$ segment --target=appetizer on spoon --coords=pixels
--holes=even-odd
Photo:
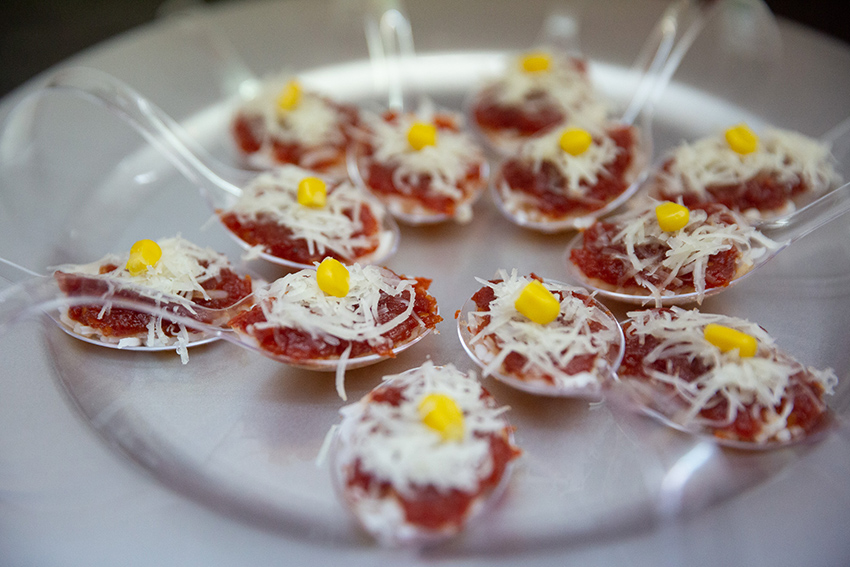
[[[642,130],[629,125],[616,122],[583,122],[577,117],[569,126],[533,138],[522,145],[515,156],[506,159],[498,167],[491,186],[494,199],[501,212],[514,223],[530,229],[548,233],[586,227],[599,217],[615,209],[637,190],[648,166],[652,143],[647,122]]]
[[[600,398],[603,383],[610,379],[619,365],[623,352],[622,332],[616,318],[584,289],[532,276],[518,276],[516,269],[509,272],[500,270],[493,281],[477,280],[483,285],[459,311],[458,331],[463,347],[476,364],[482,368],[484,377],[490,375],[514,388],[541,395],[585,398],[595,400]]]
[[[701,303],[705,297],[721,292],[748,276],[798,239],[850,211],[850,184],[846,184],[791,214],[771,221],[755,223],[721,205],[714,204],[691,210],[678,203],[666,202],[650,202],[618,215],[598,221],[571,241],[567,249],[566,267],[573,278],[602,296],[630,303],[664,305],[693,302]]]
[[[268,169],[284,164],[293,164],[333,178],[343,178],[347,176],[346,154],[353,130],[359,127],[360,115],[358,108],[352,105],[342,104],[308,88],[297,77],[285,76],[263,81],[257,93],[239,107],[232,122],[231,131],[238,148],[251,168]]]
[[[580,54],[579,35],[580,18],[575,14],[556,12],[547,16],[539,42],[540,47],[508,58],[502,74],[489,79],[472,94],[467,105],[472,124],[490,148],[503,157],[513,156],[522,144],[537,136],[563,128],[578,117],[584,122],[602,123],[612,115],[612,104],[597,92],[589,72],[590,62]],[[624,116],[627,123],[631,123],[640,110],[663,86],[710,15],[708,3],[688,1],[672,2],[653,28],[633,67],[633,73],[641,75],[638,89]]]
[[[694,434],[710,436],[720,444],[743,449],[770,449],[805,440],[825,429],[832,420],[823,396],[832,394],[838,378],[831,369],[820,370],[805,366],[777,346],[772,337],[760,327],[743,319],[672,307],[631,312],[623,327],[626,339],[625,356],[611,391],[622,394],[625,402],[674,428]]]
[[[75,300],[61,308],[54,318],[61,328],[77,338],[97,345],[129,350],[176,350],[185,364],[188,359],[187,348],[217,339],[219,334],[174,321],[172,317],[177,316],[202,322],[216,329],[242,310],[250,309],[254,284],[250,276],[236,274],[226,257],[208,248],[202,248],[180,237],[158,240],[139,240],[125,254],[110,254],[92,263],[60,265],[54,269],[53,278],[57,287],[56,295]],[[119,305],[124,300],[148,305],[147,311]],[[29,275],[39,275],[1,259],[3,265],[14,267]],[[91,304],[83,301],[85,297],[93,298]]]
[[[354,264],[347,267],[329,257],[316,267],[289,274],[256,292],[254,307],[236,317],[228,323],[243,343],[250,344],[264,354],[288,364],[314,370],[336,370],[338,392],[344,400],[343,375],[346,368],[357,368],[391,357],[419,341],[441,321],[436,301],[427,291],[431,280],[399,276],[387,268]]]
[[[767,127],[760,136],[744,123],[728,127],[725,131],[688,143],[682,143],[669,154],[649,177],[646,186],[648,193],[657,199],[678,201],[691,208],[710,203],[720,203],[755,220],[774,218],[792,212],[800,205],[811,201],[838,186],[842,182],[830,149],[833,141],[828,134],[821,141],[792,131]]]
[[[216,211],[222,223],[241,241],[257,250],[258,254],[283,259],[292,267],[309,267],[327,257],[332,257],[346,264],[367,263],[386,258],[394,252],[399,240],[398,227],[389,220],[382,205],[347,180],[333,181],[296,166],[286,165],[258,175],[244,190],[242,194],[232,206]]]
[[[510,478],[512,461],[521,454],[514,444],[512,429],[504,416],[505,411],[480,384],[474,373],[463,373],[452,365],[438,366],[429,361],[419,367],[397,375],[386,376],[381,384],[359,401],[341,409],[342,421],[336,428],[331,451],[331,464],[335,487],[362,526],[382,544],[387,546],[422,545],[439,541],[455,535],[498,498]]]

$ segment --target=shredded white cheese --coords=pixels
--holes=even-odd
[[[531,277],[518,275],[514,268],[510,273],[500,270],[497,274],[497,284],[476,277],[478,282],[493,289],[495,298],[490,305],[490,310],[468,312],[466,324],[473,330],[482,324],[485,318],[489,316],[489,322],[469,340],[470,346],[485,366],[483,372],[485,376],[500,372],[504,360],[513,352],[527,358],[519,380],[549,384],[547,377],[554,382],[554,388],[585,388],[589,394],[597,393],[601,386],[601,380],[611,368],[610,349],[619,347],[620,339],[617,321],[596,305],[588,305],[573,293],[589,296],[588,292],[581,288],[544,280],[543,285],[558,296],[559,291],[563,293],[558,318],[547,325],[541,325],[530,320],[516,310],[515,302],[527,284],[533,281]],[[595,357],[592,370],[569,374],[565,370],[576,357],[588,355]]]
[[[494,464],[487,435],[506,432],[509,426],[503,415],[508,407],[498,407],[492,397],[482,397],[483,390],[474,372],[466,374],[456,369],[453,365],[437,366],[428,361],[420,367],[401,374],[385,377],[383,386],[402,388],[403,398],[398,406],[372,400],[370,395],[341,409],[342,420],[339,426],[335,464],[341,471],[342,482],[358,460],[363,472],[373,476],[378,483],[388,482],[398,495],[414,497],[417,489],[433,486],[441,493],[456,489],[469,493],[477,493],[482,480],[491,476]],[[345,486],[344,493],[365,526],[383,541],[391,541],[405,529],[404,513],[397,499]],[[452,397],[464,414],[464,433],[460,441],[443,441],[440,434],[423,423],[417,408],[424,397],[435,392]]]
[[[631,320],[626,327],[628,336],[655,338],[660,343],[644,358],[645,369],[650,377],[662,383],[671,385],[686,406],[685,411],[676,417],[676,421],[687,427],[721,427],[733,423],[739,411],[752,411],[752,417],[764,425],[754,442],[763,443],[770,440],[787,441],[802,434],[799,428],[787,424],[787,417],[793,406],[793,397],[782,411],[777,411],[781,401],[790,395],[788,389],[790,377],[801,372],[806,373],[811,381],[822,386],[825,394],[832,394],[838,379],[832,369],[820,370],[804,366],[776,346],[773,338],[761,327],[743,319],[674,307],[668,310],[646,310],[627,313]],[[724,353],[705,339],[704,328],[711,322],[733,328],[756,338],[759,346],[755,357],[740,357],[736,349]],[[682,356],[701,362],[709,369],[691,383],[674,374],[650,369],[648,365],[674,357]],[[702,410],[717,403],[717,395],[728,401],[728,410],[724,420],[714,423],[698,415]],[[752,410],[745,408],[753,403]]]
[[[157,241],[163,254],[157,263],[138,275],[131,275],[126,267],[129,256],[129,251],[122,254],[109,254],[94,262],[86,264],[69,264],[58,266],[54,270],[69,273],[84,274],[88,277],[118,282],[126,282],[138,288],[140,295],[156,299],[162,299],[169,295],[166,300],[179,302],[188,307],[194,298],[210,299],[208,293],[200,284],[206,280],[217,277],[222,269],[231,267],[227,257],[209,248],[202,248],[178,236],[173,238],[161,239]],[[101,267],[109,264],[117,265],[119,269],[105,274],[100,274]]]
[[[262,220],[271,221],[291,231],[293,240],[302,240],[306,242],[309,253],[325,256],[333,252],[349,262],[359,260],[358,250],[378,248],[369,254],[379,256],[392,247],[394,236],[392,231],[384,229],[375,234],[362,234],[364,227],[360,217],[362,208],[368,208],[380,226],[384,226],[386,214],[384,207],[348,181],[334,182],[327,180],[327,198],[325,206],[320,208],[308,207],[298,203],[297,193],[299,181],[309,176],[316,176],[315,172],[291,165],[285,165],[261,174],[245,187],[242,195],[231,209],[225,210],[220,214],[234,213],[241,222]]]
[[[781,183],[788,184],[804,183],[813,194],[820,194],[840,184],[842,178],[835,168],[835,162],[829,145],[796,132],[778,129],[767,129],[760,137],[756,151],[746,154],[740,154],[733,150],[726,141],[723,132],[689,143],[682,143],[672,153],[669,171],[658,171],[656,183],[665,196],[691,194],[706,199],[706,188],[711,187],[742,184],[761,174],[768,174]]]
[[[656,306],[660,306],[663,298],[682,293],[668,288],[682,285],[682,276],[692,276],[698,303],[703,300],[706,289],[706,273],[710,256],[734,248],[738,256],[738,267],[733,279],[749,271],[756,261],[779,245],[754,228],[743,216],[724,208],[710,214],[701,209],[691,209],[688,224],[683,228],[672,233],[661,230],[655,211],[658,202],[652,201],[642,207],[605,219],[606,224],[614,224],[619,230],[610,240],[606,237],[601,241],[592,243],[592,248],[599,248],[609,257],[620,261],[625,268],[622,281],[632,278],[654,298]],[[645,257],[638,257],[638,248]]]
[[[453,123],[460,124],[460,116],[443,111],[437,112],[429,105],[424,105],[417,113],[405,113],[396,117],[393,122],[389,122],[381,116],[373,114],[364,114],[364,122],[369,133],[365,138],[373,150],[370,158],[362,158],[394,168],[392,183],[405,200],[412,202],[414,206],[424,207],[416,197],[416,188],[424,177],[430,177],[428,191],[438,196],[448,198],[458,207],[476,197],[486,181],[471,184],[466,178],[471,169],[486,171],[487,164],[482,150],[466,132],[438,127],[436,144],[423,147],[420,151],[413,149],[408,140],[408,133],[412,125],[417,122],[434,123],[435,118],[449,118]]]
[[[130,274],[126,267],[130,251],[123,254],[109,254],[94,262],[85,264],[69,264],[57,266],[54,271],[82,275],[88,278],[106,280],[109,286],[100,316],[107,314],[112,306],[109,298],[125,284],[142,297],[151,298],[159,304],[178,304],[195,313],[193,301],[200,299],[211,299],[210,293],[202,287],[202,283],[219,275],[223,269],[231,267],[227,257],[209,248],[202,248],[178,236],[157,241],[163,254],[157,263],[138,275]],[[200,338],[204,334],[188,330],[182,324],[176,337],[167,336],[162,328],[163,314],[151,318],[145,336],[118,339],[101,335],[100,331],[72,320],[65,309],[60,318],[75,334],[88,337],[98,337],[102,342],[114,343],[122,347],[148,346],[152,347],[176,345],[184,364],[188,359],[186,347],[192,339]],[[119,266],[116,270],[101,275],[100,268],[106,265]]]

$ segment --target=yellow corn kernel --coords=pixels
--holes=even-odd
[[[557,297],[553,294],[538,280],[533,280],[523,289],[515,303],[515,308],[523,315],[532,321],[542,325],[545,325],[555,320],[558,316],[560,312],[560,303]]]
[[[757,149],[758,143],[758,137],[749,127],[742,123],[726,130],[725,134],[725,138],[731,149],[740,154],[748,154],[753,152]]]
[[[299,104],[302,93],[301,87],[298,81],[294,80],[290,80],[280,92],[276,100],[278,111],[283,112],[291,111]]]
[[[674,232],[683,228],[689,223],[689,209],[682,205],[671,202],[665,202],[658,205],[655,210],[658,222],[661,229],[666,232]]]
[[[721,352],[726,352],[737,349],[740,357],[752,357],[757,353],[758,343],[756,338],[752,336],[732,328],[717,324],[707,324],[704,330],[704,335],[706,340],[721,350]]]
[[[408,141],[410,145],[414,150],[418,151],[427,146],[434,146],[437,142],[437,129],[433,124],[421,122],[415,122],[410,128],[407,135]]]
[[[559,140],[560,146],[563,150],[573,156],[581,155],[589,149],[593,141],[590,133],[585,130],[578,128],[569,128],[564,130]]]
[[[345,297],[348,293],[350,289],[349,278],[349,271],[342,263],[333,258],[326,258],[318,265],[316,276],[318,285],[321,290],[327,294],[336,297]]]
[[[531,73],[544,72],[549,70],[551,63],[551,56],[544,52],[539,51],[526,54],[521,60],[521,66],[524,72]]]
[[[155,266],[162,256],[162,251],[159,245],[152,240],[146,239],[137,241],[133,244],[130,250],[130,255],[126,267],[127,271],[134,276],[138,275],[146,271],[148,267]]]
[[[464,418],[462,410],[450,396],[444,394],[434,393],[425,396],[418,406],[419,414],[424,424],[439,433],[444,441],[459,441],[463,439],[464,433]]]
[[[297,197],[298,203],[304,206],[316,208],[325,207],[327,194],[326,183],[321,179],[317,177],[305,177],[299,183],[297,191]]]

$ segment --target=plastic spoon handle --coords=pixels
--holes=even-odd
[[[197,43],[212,60],[219,79],[221,94],[226,97],[237,95],[243,98],[249,98],[259,91],[261,82],[237,51],[234,45],[224,37],[220,30],[210,22],[209,8],[204,4],[196,4],[187,8],[180,3],[176,8],[167,3],[157,12],[159,17],[173,19],[190,41]]]
[[[23,276],[27,276],[38,277],[42,275],[16,263],[1,257],[0,258],[0,278],[12,283],[22,282]]]
[[[537,44],[565,53],[581,54],[580,41],[580,17],[574,6],[559,6],[547,16],[538,39]]]
[[[190,138],[172,118],[133,89],[112,76],[97,70],[86,68],[70,68],[58,72],[48,82],[46,89],[66,90],[101,104],[131,125],[150,143],[175,165],[180,172],[201,190],[210,203],[216,208],[241,195],[243,185],[254,175],[222,165]]]
[[[699,35],[714,9],[720,2],[713,0],[680,0],[669,6],[656,24],[634,66],[636,70],[642,74],[642,78],[622,118],[623,123],[633,124],[644,108],[650,112],[655,101],[670,81],[682,60]]]
[[[807,235],[817,229],[850,212],[850,182],[838,188],[833,190],[804,207],[786,216],[756,224],[757,228],[764,234],[775,241],[789,244]]]
[[[376,74],[383,70],[386,74],[388,85],[388,109],[400,112],[415,110],[417,103],[403,77],[404,69],[408,68],[415,55],[411,26],[399,0],[366,0],[368,4],[364,17],[364,24],[368,48]]]

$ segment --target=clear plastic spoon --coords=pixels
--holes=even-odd
[[[244,189],[258,177],[257,172],[232,168],[215,159],[185,133],[179,125],[158,107],[131,88],[112,76],[97,70],[86,68],[69,68],[57,72],[35,96],[41,96],[45,91],[56,90],[67,91],[102,105],[128,123],[177,168],[179,172],[196,185],[211,208],[216,212],[230,210],[242,195]],[[390,257],[397,248],[399,237],[399,228],[389,215],[383,214],[377,240],[381,243],[372,253],[347,261],[363,263],[380,263]],[[258,256],[270,262],[296,269],[309,268],[313,265],[278,257],[263,250],[258,252]],[[257,248],[229,230],[228,232],[240,246],[254,253]],[[372,197],[364,195],[364,201],[377,212],[384,212],[384,207]]]
[[[611,197],[609,189],[601,196],[586,195],[571,197],[564,211],[556,210],[545,213],[537,208],[535,196],[513,188],[504,176],[507,168],[533,159],[527,156],[522,158],[524,151],[535,156],[539,151],[531,148],[552,146],[553,150],[561,156],[557,137],[558,129],[528,139],[500,163],[491,182],[491,195],[503,215],[516,224],[539,232],[550,233],[585,228],[595,220],[615,210],[635,194],[647,176],[653,150],[652,127],[654,104],[715,8],[715,2],[682,1],[672,4],[664,13],[654,28],[634,66],[641,77],[629,104],[619,119],[609,121],[588,130],[597,130],[595,136],[609,137],[621,127],[631,128],[631,148],[623,151],[631,151],[631,162],[625,170],[619,173],[623,189]],[[605,170],[582,181],[594,184],[613,173]],[[581,127],[583,119],[594,125],[598,119],[586,119],[578,116],[568,121],[569,125]],[[564,188],[565,198],[570,194]],[[609,161],[605,167],[615,162]]]
[[[773,245],[767,246],[756,242],[756,246],[760,247],[760,254],[755,256],[752,264],[743,273],[739,273],[725,286],[708,288],[701,292],[695,291],[680,292],[661,289],[658,294],[652,294],[649,289],[640,288],[622,289],[607,285],[587,276],[571,259],[571,251],[583,247],[584,235],[580,232],[570,242],[567,247],[565,261],[570,279],[596,292],[599,296],[627,303],[645,305],[654,302],[655,306],[694,303],[701,303],[703,299],[723,292],[749,277],[773,258],[801,238],[850,212],[850,182],[830,192],[802,208],[786,216],[766,221],[752,221],[751,227],[756,229],[759,234],[773,241]],[[747,219],[740,217],[739,223],[747,223]]]

